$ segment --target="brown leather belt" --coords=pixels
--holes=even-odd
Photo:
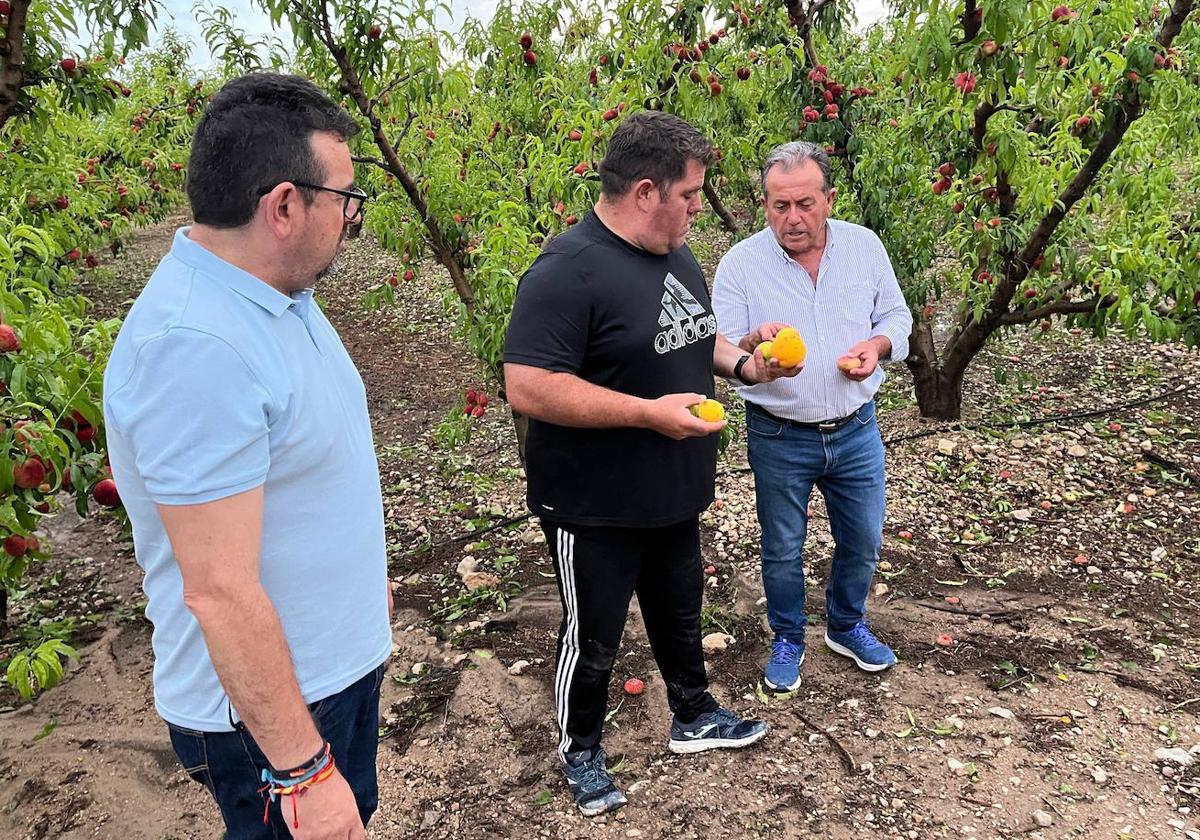
[[[817,430],[825,435],[839,430],[855,418],[860,407],[850,414],[842,418],[817,422],[803,422],[777,416],[756,404],[748,402],[748,406],[753,410],[781,423],[794,427]]]

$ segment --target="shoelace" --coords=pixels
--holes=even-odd
[[[712,720],[718,724],[723,733],[726,726],[735,726],[743,721],[728,710],[723,708],[719,708],[712,713]]]
[[[579,778],[579,786],[585,793],[591,793],[602,789],[611,783],[611,778],[608,773],[605,766],[606,759],[604,753],[598,753],[592,760],[586,763],[586,772]]]
[[[869,630],[865,622],[860,622],[850,631],[852,640],[872,648],[882,646],[882,644]]]
[[[776,639],[772,645],[771,662],[776,663],[789,665],[794,664],[799,660],[800,647],[785,639]]]

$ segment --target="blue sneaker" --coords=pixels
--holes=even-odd
[[[672,722],[669,749],[673,752],[681,754],[695,753],[718,748],[740,748],[754,743],[764,737],[768,728],[765,722],[757,720],[743,720],[727,709],[719,708],[715,711],[699,715],[692,723],[685,724],[674,718]]]
[[[896,664],[897,659],[893,651],[875,637],[864,622],[859,622],[851,630],[839,632],[827,629],[825,635],[825,643],[834,652],[853,659],[860,669],[870,672],[886,670]]]
[[[770,659],[765,667],[764,680],[768,688],[780,692],[788,692],[796,690],[801,685],[800,669],[805,657],[805,649],[803,645],[798,645],[782,637],[776,637],[772,645]]]
[[[598,748],[590,753],[570,754],[563,758],[563,767],[571,792],[580,811],[585,816],[595,816],[618,809],[627,803],[627,799],[615,785],[606,767],[606,755],[603,749]]]

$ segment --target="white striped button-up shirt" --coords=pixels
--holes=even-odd
[[[856,224],[830,219],[816,287],[805,269],[785,252],[769,227],[734,245],[720,262],[715,277],[712,300],[720,332],[734,344],[764,322],[784,322],[796,327],[808,349],[805,367],[796,377],[738,388],[738,394],[775,415],[801,422],[818,422],[845,417],[873,398],[885,377],[882,366],[862,382],[849,379],[837,368],[837,360],[855,344],[880,335],[891,341],[890,361],[901,361],[906,356],[913,320],[884,247],[874,232]]]

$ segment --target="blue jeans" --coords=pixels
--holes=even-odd
[[[288,840],[292,836],[286,821],[291,819],[290,803],[283,796],[271,805],[268,824],[264,824],[264,798],[258,791],[261,786],[261,771],[270,764],[243,724],[238,723],[234,732],[199,732],[167,723],[173,748],[188,775],[205,786],[216,800],[226,826],[228,840]],[[378,802],[376,763],[379,699],[385,665],[380,665],[348,688],[308,706],[321,733],[330,743],[337,768],[354,793],[364,827],[376,809]]]
[[[846,425],[831,433],[799,427],[769,415],[749,402],[747,408],[749,461],[755,477],[757,512],[761,530],[761,560],[769,623],[776,635],[803,645],[806,624],[803,549],[807,533],[809,500],[814,484],[824,496],[835,544],[829,581],[826,588],[826,619],[829,630],[848,631],[865,617],[865,605],[881,546],[885,504],[884,450],[875,417],[874,402],[863,405]]]

